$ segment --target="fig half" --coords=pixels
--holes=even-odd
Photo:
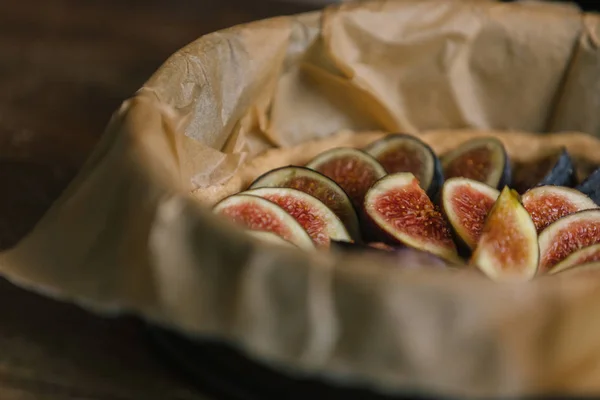
[[[539,248],[535,226],[529,214],[519,201],[519,196],[517,192],[508,188],[504,187],[486,219],[481,236],[470,261],[474,265],[490,278],[497,281],[523,281],[532,279],[536,275],[539,259]]]
[[[576,185],[576,173],[574,163],[566,148],[561,146],[558,150],[554,149],[533,161],[515,163],[512,184],[513,188],[522,194],[529,189],[537,186],[550,185],[572,187]]]
[[[444,180],[443,173],[440,161],[437,156],[429,146],[417,137],[406,134],[391,134],[372,143],[363,150],[371,155],[383,166],[387,173],[410,172],[418,179],[421,187],[426,191],[430,198],[436,197]]]
[[[499,195],[497,190],[485,184],[471,179],[463,178],[450,178],[444,184],[442,190],[442,205],[444,214],[449,222],[456,237],[459,242],[471,250],[475,248],[483,230],[486,218],[494,205]]]
[[[600,260],[600,243],[591,246],[585,247],[581,249],[574,252],[556,265],[547,272],[550,274],[554,274],[580,265],[592,263]]]
[[[511,171],[507,153],[502,142],[494,137],[482,137],[467,141],[455,149],[447,153],[441,157],[441,162],[445,178],[462,177],[478,181],[486,184],[494,188],[500,188],[510,184],[511,175]]]
[[[390,174],[376,182],[366,194],[364,207],[366,214],[372,222],[387,238],[398,243],[414,248],[432,253],[453,262],[458,260],[457,251],[449,229],[442,215],[435,207],[413,174],[407,172]]]
[[[241,225],[250,230],[265,231],[271,232],[282,237],[282,238],[304,250],[314,250],[315,246],[311,238],[303,227],[287,212],[276,204],[268,200],[255,196],[243,194],[235,194],[222,200],[214,206],[213,212],[226,217],[236,223]]]
[[[385,169],[373,157],[358,149],[342,147],[323,152],[310,161],[306,166],[328,177],[340,185],[348,195],[352,201],[355,208],[359,211],[363,204],[365,194],[376,181],[386,175]]]
[[[600,243],[600,209],[596,208],[577,212],[566,216],[557,220],[541,232],[539,236],[540,254],[540,264],[539,273],[545,273],[579,249]]]
[[[592,199],[596,204],[600,205],[600,167],[593,172],[576,187],[576,189]]]
[[[340,219],[335,214],[335,213],[316,198],[308,194],[298,190],[289,188],[259,188],[249,190],[242,193],[264,198],[276,204],[282,208],[296,220],[310,236],[317,247],[329,247],[330,239],[334,239],[340,241],[348,241],[352,240]]]
[[[522,195],[522,203],[531,216],[536,228],[538,234],[549,225],[559,219],[572,213],[588,209],[597,208],[596,204],[588,197],[577,190],[565,187],[548,185],[550,186],[539,186],[529,190]]]
[[[311,195],[319,200],[332,210],[342,221],[353,240],[357,241],[360,240],[360,229],[357,214],[349,197],[339,185],[331,179],[324,175],[308,168],[295,166],[288,166],[275,169],[268,172],[259,177],[250,185],[249,189],[254,189],[266,187],[279,187],[296,189]]]

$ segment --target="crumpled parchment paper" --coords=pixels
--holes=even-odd
[[[250,356],[295,375],[316,374],[330,380],[368,385],[381,392],[412,390],[462,397],[555,393],[600,393],[600,276],[545,277],[526,284],[496,284],[477,275],[418,269],[402,270],[372,256],[313,254],[256,243],[230,223],[211,214],[209,206],[222,197],[240,190],[262,171],[291,163],[301,163],[322,150],[340,145],[361,146],[392,130],[419,134],[440,153],[474,136],[488,134],[500,136],[514,160],[531,159],[550,146],[566,145],[573,154],[600,164],[600,83],[600,18],[570,6],[532,2],[507,4],[483,0],[401,0],[350,3],[307,14],[259,21],[210,34],[176,52],[112,118],[100,143],[79,174],[38,224],[15,248],[0,254],[0,270],[5,277],[22,286],[104,313],[131,312],[196,338],[215,336],[240,347]]]

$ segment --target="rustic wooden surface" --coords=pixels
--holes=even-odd
[[[10,247],[29,230],[68,181],[97,140],[111,114],[125,98],[132,94],[173,51],[205,33],[236,24],[266,17],[310,10],[307,6],[258,0],[16,0],[3,3],[0,13],[0,238],[0,248]],[[73,306],[62,304],[22,290],[5,281],[0,281],[0,400],[131,399],[204,399],[199,392],[156,358],[143,340],[139,323],[128,319],[110,320],[91,315]]]

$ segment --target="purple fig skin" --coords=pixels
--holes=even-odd
[[[522,194],[528,190],[536,187],[549,185],[570,187],[574,187],[577,182],[576,172],[573,160],[565,147],[560,147],[545,155],[534,160],[526,162],[516,162],[513,169],[513,188]]]
[[[600,205],[600,167],[593,172],[576,187],[576,189],[589,197],[598,205]]]
[[[440,159],[444,173],[445,179],[456,177],[464,177],[480,181],[488,185],[498,189],[511,185],[512,173],[510,159],[502,142],[496,138],[491,137],[479,137],[465,142],[456,148],[444,154]],[[450,163],[461,156],[466,152],[476,148],[483,148],[484,146],[496,153],[496,159],[489,161],[496,164],[491,165],[497,170],[495,180],[490,172],[487,177],[470,176],[461,174],[457,175],[449,170]],[[477,168],[474,169],[468,165],[467,171],[476,171]]]
[[[408,143],[418,151],[425,153],[432,164],[429,166],[432,173],[428,183],[420,182],[423,188],[432,200],[437,199],[441,188],[444,182],[444,176],[441,163],[437,155],[430,146],[415,136],[403,133],[392,133],[370,144],[363,150],[375,158],[385,167],[387,173],[408,172],[414,172],[400,168],[394,169],[385,166],[380,157],[386,147],[393,147],[395,143],[397,145],[403,142]]]

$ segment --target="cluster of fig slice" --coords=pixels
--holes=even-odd
[[[511,163],[502,141],[490,136],[475,138],[440,156],[416,136],[405,134],[390,134],[361,149],[342,147],[324,151],[304,165],[290,165],[272,170],[259,177],[243,192],[229,196],[215,205],[214,212],[230,219],[244,227],[248,233],[259,240],[308,250],[353,251],[370,251],[397,257],[399,264],[407,267],[423,265],[447,268],[472,266],[496,281],[524,281],[539,275],[559,273],[577,268],[590,269],[600,262],[600,238],[600,168],[581,181],[577,180],[574,162],[565,148],[557,148],[528,163]]]

